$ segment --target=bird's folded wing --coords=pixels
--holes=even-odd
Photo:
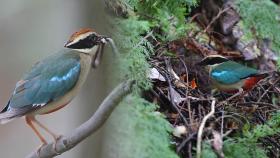
[[[80,62],[80,58],[78,54],[72,53],[64,53],[52,56],[40,62],[33,66],[31,70],[18,82],[13,94],[11,98],[7,109],[17,109],[26,108],[31,110],[45,105],[48,103],[56,100],[63,96],[72,89],[75,85],[79,77],[81,67]]]
[[[235,62],[230,61],[223,64],[219,65],[213,70],[212,69],[211,76],[212,78],[220,83],[225,84],[233,84],[238,82],[242,79],[244,79],[251,76],[256,74],[258,72],[255,69],[247,67]]]

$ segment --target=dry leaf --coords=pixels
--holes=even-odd
[[[186,85],[184,84],[185,83],[179,80],[175,80],[174,83],[174,85],[178,88],[186,88]]]
[[[197,87],[197,85],[194,77],[190,84],[192,85],[190,85],[192,89],[198,88]]]
[[[259,106],[254,104],[252,107],[245,107],[247,106],[242,107],[242,111],[245,111],[247,113],[254,113],[258,107]]]
[[[234,130],[237,129],[239,129],[239,124],[238,123],[233,121],[229,121],[228,123],[227,121],[226,128]]]
[[[177,105],[181,103],[181,102],[185,100],[186,99],[182,98],[180,94],[173,88],[170,89],[170,94],[171,98],[170,99],[172,98],[174,103]]]
[[[187,132],[187,130],[185,126],[181,125],[180,126],[176,126],[173,131],[173,135],[176,137],[179,137],[180,139],[181,136],[186,134]]]
[[[153,79],[155,79],[165,82],[166,80],[159,72],[156,68],[152,68],[152,70],[151,68],[148,74],[148,78]]]
[[[179,114],[175,113],[171,113],[169,116],[169,118],[174,119],[178,118]]]

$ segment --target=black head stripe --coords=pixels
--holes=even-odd
[[[228,61],[228,59],[220,57],[209,57],[205,59],[200,62],[199,65],[213,65],[221,63]]]
[[[66,47],[73,49],[89,49],[96,45],[99,45],[101,41],[101,39],[98,35],[97,37],[96,34],[92,34],[90,35],[85,38],[80,40],[75,43],[68,46]]]

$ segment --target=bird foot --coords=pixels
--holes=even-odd
[[[36,153],[39,158],[40,156],[40,154],[41,148],[47,144],[48,143],[44,142],[37,148]]]
[[[59,139],[60,140],[62,137],[62,135],[59,135],[54,137],[55,139],[53,145],[53,150],[54,150],[56,154],[60,155],[61,153],[57,151],[56,146],[56,145]]]

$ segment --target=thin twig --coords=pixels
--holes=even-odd
[[[217,107],[219,107],[224,104],[225,104],[231,100],[239,96],[243,96],[246,94],[244,93],[248,93],[243,91],[244,90],[239,90],[238,92],[228,98],[224,101],[221,102],[217,104]]]
[[[205,126],[207,120],[213,115],[214,115],[215,111],[215,107],[216,101],[217,100],[213,99],[211,105],[211,110],[203,119],[200,126],[198,131],[197,144],[197,149],[196,153],[197,153],[196,157],[199,158],[201,158],[201,146],[202,138],[203,130]]]
[[[279,109],[279,106],[269,103],[261,102],[254,102],[252,101],[250,102],[238,103],[238,105],[255,105],[253,104],[258,105],[265,106],[274,107],[275,109]]]
[[[204,30],[203,32],[207,32],[208,30],[215,21],[218,20],[221,15],[228,10],[232,8],[230,7],[228,7],[224,9],[218,12],[218,13],[212,20]]]
[[[153,30],[149,32],[146,36],[141,39],[139,43],[134,46],[133,49],[137,48],[138,47],[148,38],[153,35]]]
[[[223,132],[224,128],[223,130],[224,126],[224,108],[221,109],[223,109],[222,112],[221,126],[221,129],[220,134],[223,135]]]
[[[172,86],[171,81],[168,76],[169,75],[165,74],[165,78],[166,78],[168,82],[169,92],[170,101],[173,107],[178,113],[180,117],[181,117],[183,121],[186,126],[188,125],[187,119],[185,117],[181,112],[179,108],[178,109],[176,102],[175,104],[172,92],[172,88],[173,90]],[[165,63],[168,71],[170,72],[171,69],[169,63],[167,59],[165,59]]]
[[[130,93],[133,82],[131,81],[127,81],[122,83],[113,90],[105,99],[94,114],[89,120],[85,122],[69,134],[59,139],[55,145],[55,149],[53,148],[54,144],[53,142],[43,146],[39,152],[35,151],[29,154],[26,158],[51,158],[61,154],[71,149],[88,137],[92,134],[96,132],[106,121],[116,106],[122,101],[124,97]]]
[[[179,153],[185,145],[187,143],[194,138],[197,134],[198,133],[194,133],[190,134],[187,138],[183,140],[181,144],[179,145],[177,149],[177,153]]]
[[[278,78],[277,80],[273,82],[269,88],[267,88],[260,98],[259,98],[257,102],[260,102],[262,99],[268,92],[272,87],[273,89],[273,87],[279,80]]]
[[[115,55],[119,56],[120,54],[117,47],[116,46],[114,40],[110,38],[106,38],[106,39],[109,43],[112,48],[113,51]]]

